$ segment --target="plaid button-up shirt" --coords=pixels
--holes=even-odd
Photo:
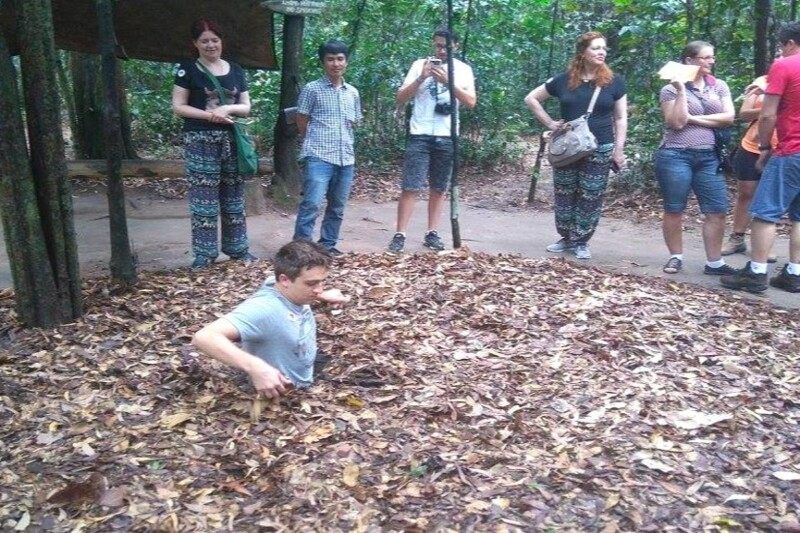
[[[307,130],[300,154],[301,161],[307,157],[316,157],[333,165],[345,166],[354,165],[354,126],[363,118],[359,93],[356,88],[345,82],[339,87],[335,87],[327,76],[306,85],[301,91],[298,101],[297,112],[309,116],[309,121]]]

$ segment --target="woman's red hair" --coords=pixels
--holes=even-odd
[[[571,91],[577,88],[582,82],[582,77],[584,70],[584,53],[588,48],[593,40],[601,38],[605,40],[605,36],[599,32],[591,31],[583,34],[576,40],[575,55],[571,61],[567,71],[568,75],[568,86]],[[614,75],[612,70],[605,63],[598,68],[595,79],[595,86],[604,87],[610,84]]]
[[[198,19],[191,24],[190,33],[193,41],[197,40],[203,32],[210,31],[222,40],[223,36],[221,29],[217,23],[208,19]]]

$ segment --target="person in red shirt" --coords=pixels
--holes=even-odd
[[[767,259],[776,234],[776,224],[787,212],[792,222],[790,237],[790,260],[778,275],[769,280],[769,285],[786,291],[796,293],[800,292],[800,22],[791,22],[784,25],[778,33],[783,59],[774,63],[768,74],[768,82],[760,115],[758,133],[760,154],[756,167],[764,170],[750,208],[753,218],[751,233],[752,252],[751,259],[744,268],[731,275],[721,277],[721,284],[728,288],[757,293],[767,290]],[[771,140],[777,126],[778,146],[773,150]]]

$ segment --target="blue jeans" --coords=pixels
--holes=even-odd
[[[800,153],[791,155],[781,156],[773,155],[768,161],[750,206],[750,212],[753,217],[764,221],[776,223],[787,213],[792,221],[800,223]]]
[[[723,175],[718,172],[719,162],[714,149],[682,149],[660,148],[655,153],[655,172],[662,192],[664,211],[668,213],[682,213],[686,207],[690,190],[694,191],[702,213],[707,214],[727,213],[728,207],[727,189]]]
[[[328,199],[321,227],[320,244],[327,248],[333,248],[337,242],[343,218],[345,205],[348,199],[353,179],[354,171],[354,165],[342,166],[332,164],[315,157],[307,157],[305,163],[303,193],[303,199],[299,206],[293,240],[312,240],[316,220],[323,198]]]

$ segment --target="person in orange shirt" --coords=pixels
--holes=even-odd
[[[733,228],[728,240],[722,247],[722,256],[731,255],[737,253],[745,253],[747,249],[745,234],[751,222],[751,217],[748,211],[750,203],[761,176],[761,172],[756,170],[755,164],[759,156],[758,127],[759,112],[762,106],[764,91],[767,85],[767,76],[759,76],[745,90],[744,99],[739,112],[739,118],[750,123],[733,158],[733,167],[737,180],[737,194],[733,212]],[[769,262],[775,262],[778,258],[771,252],[768,258]],[[773,149],[777,144],[777,134],[773,134],[772,143]]]

